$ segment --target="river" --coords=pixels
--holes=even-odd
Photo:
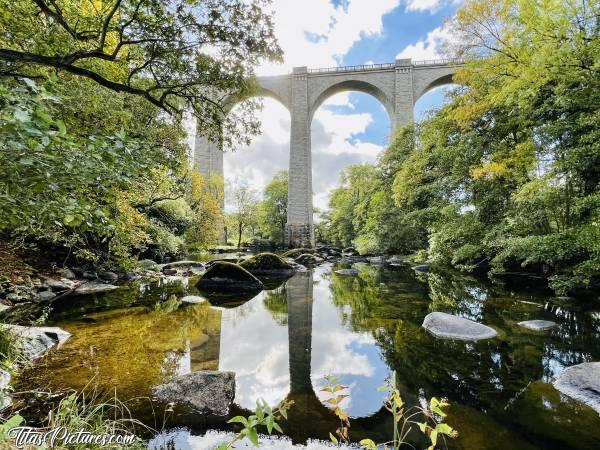
[[[47,325],[62,327],[74,335],[65,345],[22,374],[17,389],[70,388],[116,392],[119,398],[128,402],[134,416],[151,422],[150,389],[175,374],[201,370],[230,370],[236,372],[236,397],[232,415],[249,414],[258,397],[273,405],[286,398],[295,400],[287,421],[281,422],[285,433],[296,443],[327,438],[337,425],[336,419],[323,403],[323,375],[339,375],[349,397],[343,403],[351,418],[350,437],[356,442],[365,437],[381,442],[390,439],[392,427],[391,415],[383,408],[385,393],[376,389],[391,378],[409,405],[416,405],[433,396],[449,398],[448,423],[460,432],[458,438],[447,443],[449,449],[597,449],[600,442],[600,416],[591,409],[562,395],[551,386],[551,379],[569,365],[600,359],[600,305],[590,305],[576,299],[559,299],[532,289],[519,293],[456,273],[417,274],[409,268],[384,269],[362,263],[354,266],[360,270],[358,277],[336,275],[330,263],[304,273],[298,273],[283,284],[231,308],[216,308],[207,303],[182,307],[177,300],[184,295],[196,294],[194,279],[170,278],[155,282],[137,281],[112,292],[94,296],[65,297],[55,306]],[[479,343],[437,340],[420,327],[424,317],[431,311],[445,311],[495,327],[500,337]],[[546,319],[559,323],[557,328],[545,333],[530,332],[518,325],[519,320]],[[178,433],[201,434],[212,425],[201,424]],[[178,425],[173,419],[166,427]]]

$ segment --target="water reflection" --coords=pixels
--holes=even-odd
[[[384,394],[376,390],[392,373],[408,404],[417,404],[423,397],[446,396],[451,400],[450,423],[462,433],[450,447],[464,449],[593,448],[600,439],[600,417],[589,408],[561,396],[549,383],[563,368],[584,361],[600,361],[600,312],[579,302],[563,302],[537,292],[516,293],[456,273],[415,274],[409,270],[389,271],[358,264],[359,277],[337,276],[327,264],[312,271],[296,274],[282,285],[231,308],[216,308],[207,303],[188,306],[180,305],[177,299],[195,293],[193,280],[187,285],[170,279],[168,283],[139,283],[104,295],[70,299],[59,305],[51,317],[52,325],[62,326],[74,335],[60,351],[50,353],[44,364],[25,371],[20,387],[82,388],[91,381],[109,392],[115,388],[122,399],[149,395],[151,387],[177,374],[200,370],[231,370],[236,372],[236,413],[248,414],[259,397],[274,405],[286,397],[296,402],[283,429],[296,443],[312,438],[326,439],[338,422],[324,404],[321,389],[324,374],[338,375],[349,388],[350,397],[343,405],[353,418],[351,435],[355,441],[367,437],[380,441],[388,440],[391,430],[391,417],[382,407]],[[431,311],[443,311],[488,324],[499,331],[498,339],[476,343],[437,340],[420,328],[424,317]],[[547,333],[534,333],[518,326],[519,321],[534,319],[554,320],[559,326]]]

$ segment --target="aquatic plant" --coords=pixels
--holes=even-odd
[[[259,427],[265,427],[270,436],[273,430],[283,433],[282,429],[278,423],[282,418],[287,420],[287,411],[293,406],[293,401],[283,401],[273,409],[263,399],[258,399],[254,414],[248,417],[238,416],[234,417],[227,422],[230,423],[240,423],[243,427],[241,431],[233,437],[231,441],[223,443],[217,447],[217,450],[229,450],[233,449],[233,443],[247,438],[257,447],[259,446],[258,431]]]
[[[443,409],[449,405],[447,398],[440,399],[432,397],[426,407],[415,406],[407,408],[400,394],[399,390],[388,381],[388,385],[378,388],[381,390],[389,390],[389,395],[386,400],[385,407],[394,417],[393,426],[393,437],[391,441],[383,443],[384,448],[400,449],[404,445],[410,445],[407,440],[408,435],[412,429],[412,425],[417,425],[421,432],[427,436],[431,444],[427,450],[435,450],[439,437],[443,438],[446,436],[453,438],[459,435],[456,431],[443,421],[447,415]],[[378,450],[379,446],[372,439],[364,439],[360,441],[361,447],[365,450]],[[417,417],[421,417],[422,422],[417,421]]]

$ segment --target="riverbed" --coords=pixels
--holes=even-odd
[[[230,370],[236,372],[236,393],[231,415],[249,414],[259,397],[273,405],[287,398],[296,402],[281,427],[293,442],[302,444],[313,438],[327,440],[339,423],[324,403],[323,376],[339,376],[349,396],[343,403],[351,418],[350,436],[354,442],[367,437],[381,443],[391,438],[392,418],[383,406],[386,393],[376,389],[390,379],[400,390],[407,405],[419,405],[432,396],[449,398],[448,423],[460,433],[457,439],[446,442],[449,449],[592,449],[600,446],[600,416],[590,408],[558,393],[550,381],[566,367],[583,362],[600,360],[600,305],[553,297],[551,293],[529,289],[519,292],[456,273],[416,273],[408,267],[383,268],[360,263],[358,276],[340,276],[333,271],[343,266],[326,264],[299,274],[243,303],[233,302],[231,307],[212,307],[209,302],[185,306],[178,301],[185,295],[200,295],[194,287],[194,278],[169,277],[153,281],[138,280],[110,293],[62,298],[48,318],[48,325],[61,327],[74,335],[68,342],[22,374],[17,389],[94,389],[115,394],[129,404],[134,416],[157,422],[150,403],[151,388],[176,375],[201,370]],[[424,317],[432,311],[444,311],[489,325],[499,333],[498,337],[477,343],[436,339],[421,327]],[[166,424],[166,434],[176,429],[179,442],[186,442],[186,448],[203,448],[190,437],[225,426],[201,423],[184,429],[173,419]],[[548,332],[533,332],[518,326],[519,321],[542,318],[559,324]]]

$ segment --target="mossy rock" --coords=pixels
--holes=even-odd
[[[283,257],[286,257],[295,258],[303,254],[312,254],[316,251],[314,249],[306,248],[297,248],[295,249],[291,249],[282,254]]]
[[[284,275],[291,274],[295,271],[293,267],[278,256],[272,253],[260,253],[260,254],[245,260],[239,265],[254,275]]]
[[[264,289],[262,282],[244,268],[236,264],[222,261],[219,261],[212,264],[198,282],[196,286],[199,289],[206,292],[217,293],[255,292],[257,293]]]

